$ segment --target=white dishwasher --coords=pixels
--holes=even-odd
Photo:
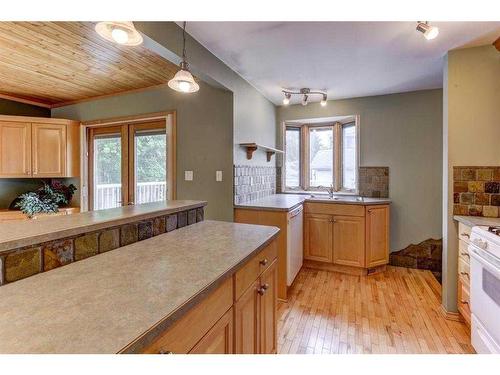
[[[291,286],[303,263],[303,206],[301,205],[288,213],[288,222],[287,245],[288,252],[287,257],[287,286]]]

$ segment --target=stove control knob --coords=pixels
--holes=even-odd
[[[475,239],[473,242],[476,246],[484,250],[486,250],[488,248],[488,244],[487,242],[480,239]]]

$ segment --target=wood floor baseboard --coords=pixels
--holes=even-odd
[[[310,260],[303,260],[303,267],[327,271],[343,273],[358,276],[365,276],[374,274],[386,271],[386,265],[374,267],[368,269],[364,268],[350,266],[340,265],[329,263]]]
[[[439,310],[441,314],[445,319],[453,321],[461,322],[465,322],[463,318],[460,313],[456,312],[451,312],[447,311],[443,305],[441,305]]]

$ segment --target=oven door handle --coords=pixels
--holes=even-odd
[[[480,254],[478,250],[474,248],[470,248],[469,252],[474,259],[475,259],[488,269],[490,272],[494,274],[496,278],[500,279],[500,264],[496,264],[489,260],[485,257]]]

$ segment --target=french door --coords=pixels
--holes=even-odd
[[[127,205],[140,204],[167,200],[173,198],[174,152],[173,135],[168,121],[164,119],[130,123],[108,126],[90,127],[87,131],[88,147],[89,210],[98,210],[112,208]]]

